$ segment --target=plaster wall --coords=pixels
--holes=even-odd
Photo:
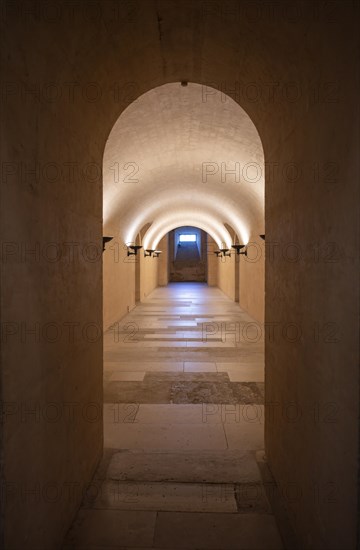
[[[351,43],[336,36],[334,40],[320,32],[318,40],[319,55],[325,39],[327,53],[321,61],[321,80],[341,83],[341,93],[331,107],[325,102],[302,109],[294,109],[291,136],[283,139],[269,151],[268,162],[297,162],[302,168],[302,177],[295,184],[282,177],[272,181],[269,173],[266,195],[266,247],[273,242],[273,255],[269,255],[266,265],[266,322],[277,323],[275,335],[266,337],[266,355],[265,383],[266,401],[275,405],[267,409],[265,437],[266,452],[271,469],[282,490],[292,482],[298,493],[296,499],[284,499],[301,548],[351,549],[356,548],[359,390],[358,327],[358,212],[354,205],[359,203],[359,195],[354,182],[359,180],[358,150],[359,139],[350,106],[355,100],[347,56],[351,56]],[[289,403],[296,403],[295,417],[289,410]],[[342,20],[340,26],[349,28],[350,23]],[[321,177],[315,172],[318,164],[321,168]],[[330,176],[327,170],[336,170]]]
[[[207,284],[210,286],[217,286],[217,280],[218,268],[217,259],[213,251],[218,249],[217,245],[214,240],[211,236],[207,234]]]
[[[127,256],[127,252],[123,242],[116,237],[106,245],[106,249],[103,255],[103,325],[105,330],[113,323],[119,320],[131,310],[135,305],[135,256]]]
[[[169,254],[169,236],[170,235],[166,234],[159,243],[159,248],[162,252],[158,259],[158,286],[165,286],[168,284],[169,276],[168,256]]]
[[[104,284],[103,291],[104,329],[106,330],[113,323],[120,319],[135,307],[136,301],[140,301],[146,297],[157,285],[158,274],[159,270],[159,264],[162,255],[158,258],[145,258],[143,249],[139,250],[136,256],[133,255],[127,256],[127,249],[122,239],[114,238],[106,247],[103,257],[103,278]],[[138,290],[136,294],[136,285],[138,285]],[[166,243],[165,237],[162,242]],[[166,249],[163,254],[166,256]],[[167,274],[162,274],[163,278]]]
[[[145,298],[157,287],[158,283],[158,274],[159,258],[151,257],[146,257],[145,258],[141,250],[140,257],[140,291],[141,301]]]
[[[248,255],[239,255],[239,301],[240,307],[244,309],[260,324],[261,328],[264,322],[265,316],[265,246],[264,241],[255,234],[250,237],[249,245],[247,249]]]
[[[91,479],[102,453],[102,217],[101,144],[106,138],[106,129],[97,127],[96,138],[91,138],[97,125],[93,104],[85,101],[71,103],[64,98],[55,105],[33,95],[25,97],[20,93],[1,101],[1,165],[11,167],[11,174],[2,177],[0,228],[3,243],[12,243],[14,254],[1,257],[1,325],[11,327],[12,336],[2,334],[1,355],[1,401],[11,406],[2,425],[1,479],[6,481],[6,497],[0,499],[3,540],[0,546],[9,550],[59,548],[81,500],[84,489]],[[75,29],[61,24],[49,25],[31,16],[23,19],[25,4],[17,3],[17,16],[2,13],[2,53],[2,76],[16,86],[37,87],[55,79],[62,81],[77,80],[74,62],[81,65],[72,36]],[[50,485],[57,494],[49,496]],[[23,257],[21,247],[28,252]]]
[[[232,253],[230,257],[216,258],[218,267],[217,268],[217,286],[230,298],[235,301],[235,257]]]

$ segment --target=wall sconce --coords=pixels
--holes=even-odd
[[[224,248],[216,251],[214,251],[214,255],[215,253],[217,257],[230,257],[231,255],[231,254],[227,248]]]
[[[261,234],[263,235],[259,235],[260,238],[265,241],[265,234]]]
[[[236,251],[237,256],[238,255],[243,254],[247,256],[247,252],[246,248],[244,252],[241,252],[241,249],[245,247],[247,245],[239,244],[234,244],[236,245],[232,245],[232,249],[233,247]]]
[[[154,253],[154,257],[159,257],[162,252],[161,250],[155,250]]]
[[[105,250],[105,245],[109,242],[115,237],[112,236],[103,236],[103,253]]]
[[[142,248],[142,245],[130,245],[129,247],[128,245],[127,256],[133,255],[137,255],[137,251]],[[132,252],[129,251],[132,250]]]
[[[154,254],[155,250],[153,249],[146,249],[144,252],[144,257],[150,257]]]

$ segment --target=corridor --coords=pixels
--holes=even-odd
[[[263,460],[263,442],[264,360],[263,339],[256,322],[218,289],[201,283],[172,283],[165,287],[159,287],[125,317],[110,327],[104,337],[104,457],[77,517],[66,539],[64,550],[127,548],[278,550],[283,547],[261,478],[258,463]]]

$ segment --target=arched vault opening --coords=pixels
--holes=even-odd
[[[110,265],[109,260],[104,257],[104,296],[105,326],[128,311],[154,288],[159,280],[149,260],[137,265],[134,258],[126,256],[127,245],[141,242],[144,249],[157,249],[164,236],[176,227],[187,225],[200,228],[210,236],[215,247],[230,249],[235,242],[247,245],[264,233],[264,153],[260,137],[254,124],[243,108],[231,98],[218,90],[195,83],[188,83],[184,86],[177,82],[161,85],[141,95],[124,110],[111,130],[104,150],[103,167],[104,194],[103,209],[104,235],[113,235],[125,257],[117,266]],[[236,267],[211,265],[219,271],[218,286],[259,321],[264,319],[264,260],[256,264],[242,256],[242,263]],[[121,280],[131,289],[126,293],[113,287]],[[231,273],[231,283],[227,283],[231,269],[237,269],[236,276]],[[165,269],[165,253],[161,262],[161,270]],[[147,288],[139,291],[139,284]]]
[[[223,223],[230,224],[246,245],[252,234],[264,232],[264,156],[261,141],[256,128],[248,115],[233,99],[214,89],[193,83],[183,86],[179,83],[169,83],[150,90],[128,106],[118,119],[109,135],[104,154],[104,232],[109,226],[125,242],[132,242],[148,219],[154,220],[149,232],[149,241],[158,242],[164,227],[174,227],[181,217],[187,218],[187,223],[194,226],[200,217],[203,226],[211,227],[216,241],[221,240],[229,244],[229,235]]]

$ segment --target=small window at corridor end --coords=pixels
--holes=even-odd
[[[179,238],[179,242],[196,242],[196,234],[180,234]]]

